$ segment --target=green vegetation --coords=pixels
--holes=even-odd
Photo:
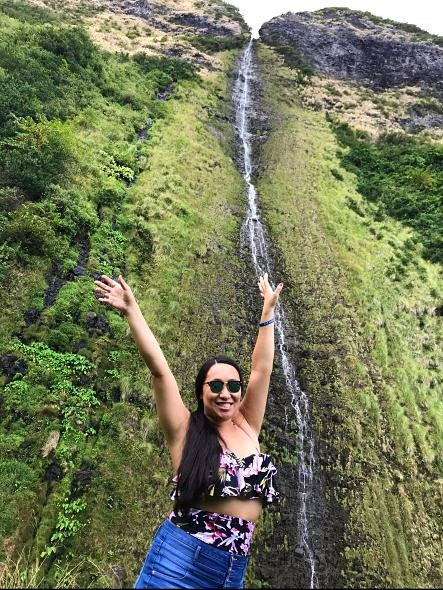
[[[223,353],[239,359],[247,374],[259,302],[247,262],[239,259],[237,242],[243,211],[243,181],[234,167],[230,104],[230,74],[238,51],[217,38],[207,38],[205,50],[223,51],[223,69],[202,79],[189,63],[165,57],[100,52],[81,28],[61,23],[61,15],[22,2],[0,2],[0,301],[2,307],[0,425],[0,587],[132,587],[153,532],[169,511],[170,462],[158,425],[147,371],[129,335],[124,318],[96,302],[92,280],[98,273],[125,274],[171,365],[186,401],[193,407],[193,382],[197,369],[210,354]],[[309,78],[295,61],[287,69],[273,50],[260,47],[260,60],[272,130],[260,156],[263,175],[258,183],[265,216],[285,269],[286,300],[299,331],[295,347],[302,383],[312,400],[320,465],[325,476],[327,501],[337,501],[347,515],[342,553],[344,586],[438,586],[443,571],[439,541],[442,535],[438,500],[441,486],[443,424],[441,398],[443,284],[440,261],[437,191],[441,185],[441,148],[417,140],[383,137],[375,144],[346,127],[336,127],[336,135],[321,114],[300,109],[295,90]],[[278,444],[279,425],[269,425],[261,441],[285,467],[295,464],[296,453]],[[268,551],[281,514],[268,512],[257,527],[256,546]],[[255,553],[248,574],[248,587],[267,587],[267,581],[258,579]],[[164,89],[173,89],[168,102],[157,98]],[[276,550],[289,551],[287,536]]]
[[[0,520],[0,585],[10,586],[17,578],[23,585],[59,587],[62,581],[81,587],[132,587],[151,535],[170,510],[168,492],[171,469],[153,405],[148,373],[128,333],[124,318],[95,301],[93,279],[97,273],[124,273],[162,345],[188,403],[193,404],[193,380],[200,364],[212,353],[235,355],[248,371],[251,348],[249,337],[250,315],[259,313],[239,295],[240,278],[248,274],[236,252],[244,185],[233,163],[232,130],[229,125],[229,75],[236,52],[224,53],[224,71],[201,80],[190,63],[166,57],[113,55],[98,51],[82,29],[27,16],[34,10],[17,2],[16,10],[1,11],[0,74],[0,231],[2,242],[0,253],[1,306],[4,311],[0,344],[3,367],[0,413],[0,500],[3,508]],[[157,99],[158,93],[171,86],[174,94],[167,102]],[[127,573],[122,579],[112,572],[117,565]],[[137,139],[145,128],[147,140]]]
[[[206,35],[187,35],[183,38],[198,49],[211,53],[223,51],[242,47],[245,42],[245,38],[242,36],[233,37]]]
[[[391,134],[381,136],[374,145],[363,132],[353,131],[347,124],[334,124],[333,127],[342,146],[348,148],[341,159],[342,165],[356,175],[358,180],[357,190],[371,201],[379,205],[374,215],[379,219],[387,214],[404,222],[416,230],[418,239],[424,246],[423,255],[431,261],[443,263],[443,210],[441,206],[441,196],[443,188],[443,146],[431,143],[403,134]]]
[[[302,109],[296,100],[297,73],[283,66],[274,51],[259,44],[260,72],[266,82],[264,104],[273,128],[259,155],[263,170],[257,183],[265,219],[281,255],[281,264],[285,269],[286,303],[292,302],[293,323],[297,328],[296,354],[301,384],[311,399],[319,465],[325,477],[325,498],[330,511],[328,522],[321,525],[335,531],[343,525],[343,508],[347,514],[342,549],[341,581],[344,587],[438,587],[443,569],[439,547],[442,520],[440,496],[443,448],[441,375],[443,330],[441,312],[443,289],[441,265],[425,261],[417,232],[393,219],[385,209],[381,216],[378,202],[362,195],[364,180],[390,182],[393,200],[402,188],[405,195],[410,190],[423,212],[433,198],[433,182],[441,182],[436,162],[441,153],[439,146],[417,142],[415,138],[395,142],[385,137],[376,145],[369,144],[366,138],[344,129],[357,142],[347,149],[340,145],[323,114]],[[425,191],[422,176],[400,175],[400,166],[425,170],[434,179]],[[336,553],[325,560],[336,564]],[[360,148],[358,167],[355,147]]]

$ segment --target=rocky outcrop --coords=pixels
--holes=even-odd
[[[263,25],[260,30],[261,39],[266,43],[282,50],[288,49],[298,55],[302,64],[316,73],[370,87],[375,90],[382,90],[392,87],[417,85],[442,100],[443,96],[443,47],[439,44],[441,39],[431,35],[413,26],[394,23],[365,13],[336,8],[313,12],[288,13],[272,19]]]
[[[195,10],[191,12],[184,10],[187,5],[183,2],[171,2],[167,0],[118,0],[108,0],[109,10],[143,18],[148,21],[150,25],[162,31],[171,33],[181,31],[200,35],[227,36],[237,36],[249,31],[243,19],[232,19],[230,15],[224,13],[223,7],[216,5],[212,6],[211,2],[201,2],[200,6],[196,5]]]

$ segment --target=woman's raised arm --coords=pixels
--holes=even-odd
[[[279,284],[274,291],[269,284],[267,272],[259,280],[258,284],[261,296],[264,300],[260,323],[267,323],[259,328],[256,343],[252,354],[251,373],[246,392],[241,405],[241,411],[248,423],[258,436],[260,432],[265,412],[274,357],[274,318],[275,308],[284,283]]]
[[[183,402],[175,379],[171,371],[158,342],[147,324],[133,293],[129,286],[120,275],[116,281],[105,275],[101,275],[101,281],[94,281],[97,286],[96,292],[99,296],[98,300],[122,312],[127,321],[139,351],[153,376],[152,383],[154,391],[155,401],[161,427],[170,446],[182,439],[186,430],[190,413]]]

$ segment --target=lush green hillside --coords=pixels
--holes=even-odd
[[[307,79],[282,64],[282,58],[264,45],[258,51],[261,75],[264,81],[263,110],[268,113],[269,134],[260,151],[260,178],[258,185],[265,216],[275,242],[280,251],[297,326],[297,343],[294,349],[303,386],[310,394],[317,437],[317,447],[327,500],[337,499],[347,515],[343,544],[343,584],[347,587],[440,587],[443,567],[441,558],[442,518],[441,501],[443,436],[442,377],[442,315],[443,285],[442,266],[425,260],[440,260],[441,214],[436,207],[436,187],[441,185],[441,146],[407,138],[381,138],[377,144],[347,127],[331,124],[323,113],[301,108],[299,96]],[[392,215],[405,221],[404,226],[393,219]]]
[[[216,0],[178,2],[179,9],[202,11],[209,23],[233,21],[233,37],[176,31],[169,36],[135,16],[109,12],[107,2],[54,2],[0,0],[0,303],[2,310],[0,349],[0,583],[1,587],[132,587],[153,532],[169,511],[170,463],[156,417],[148,375],[121,317],[96,303],[92,280],[100,273],[123,274],[133,288],[190,405],[195,372],[208,355],[218,352],[234,355],[247,371],[259,302],[248,261],[239,257],[239,231],[244,212],[243,181],[235,167],[230,97],[232,68],[246,29],[236,10]],[[261,137],[257,181],[264,217],[279,256],[276,267],[284,271],[285,301],[297,333],[288,339],[304,388],[311,398],[319,465],[331,521],[321,523],[329,540],[324,563],[344,587],[439,587],[443,576],[441,491],[443,479],[442,337],[441,144],[415,136],[379,134],[376,139],[306,106],[308,73],[285,67],[277,54],[258,43],[259,68],[265,85],[261,108],[268,118]],[[258,525],[247,586],[269,586],[259,567],[276,556],[292,565],[292,533],[277,512],[269,512]],[[294,470],[292,447],[281,443],[282,425],[270,424],[262,439],[283,466]],[[169,10],[177,2],[157,0]],[[170,56],[178,47],[186,60]]]
[[[2,323],[1,348],[2,370],[0,468],[0,526],[1,584],[33,587],[42,575],[44,586],[131,587],[153,532],[171,507],[168,498],[170,463],[156,419],[147,372],[127,332],[124,319],[95,302],[93,279],[98,273],[124,273],[162,345],[188,401],[192,400],[193,380],[197,369],[210,353],[234,354],[248,369],[248,313],[238,288],[245,271],[235,249],[242,217],[243,185],[232,159],[232,129],[228,123],[230,99],[229,77],[235,52],[218,55],[224,70],[202,79],[189,63],[167,57],[114,55],[99,51],[82,29],[28,21],[25,6],[17,15],[0,13],[1,131],[0,156]],[[166,102],[161,94],[173,84],[173,93]]]

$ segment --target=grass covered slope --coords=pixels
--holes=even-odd
[[[265,217],[286,269],[285,283],[292,300],[292,310],[297,322],[298,341],[295,351],[301,383],[311,398],[320,467],[324,477],[326,498],[336,498],[348,513],[342,545],[344,562],[342,575],[344,587],[439,587],[443,572],[440,547],[442,515],[441,502],[443,433],[442,380],[442,316],[443,282],[441,266],[425,261],[419,235],[380,211],[380,206],[363,198],[356,188],[364,182],[340,165],[346,151],[323,114],[301,108],[297,89],[308,82],[298,71],[283,67],[281,58],[268,47],[258,44],[259,70],[264,82],[263,108],[269,115],[270,132],[260,151],[261,174],[257,184]]]
[[[3,243],[0,258],[2,315],[0,425],[0,586],[132,587],[153,531],[169,511],[170,462],[157,422],[148,375],[121,317],[95,302],[93,279],[98,273],[125,274],[176,375],[187,402],[192,403],[193,380],[199,366],[210,354],[223,353],[237,357],[248,371],[250,349],[250,312],[238,288],[247,273],[236,249],[243,208],[243,182],[232,161],[232,130],[230,126],[230,75],[236,51],[218,55],[224,70],[201,79],[189,63],[169,57],[114,55],[99,51],[83,30],[27,19],[26,5],[21,2],[19,15],[0,13],[1,32],[0,169],[0,230]]]

